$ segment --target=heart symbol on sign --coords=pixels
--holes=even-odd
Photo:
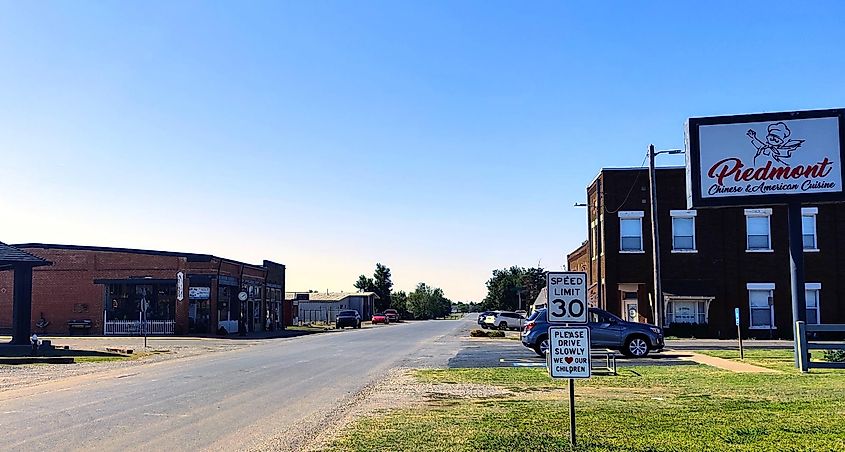
[[[573,361],[573,357],[566,357],[565,360],[567,364],[571,364]]]

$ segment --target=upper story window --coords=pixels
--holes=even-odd
[[[770,221],[772,209],[745,209],[747,236],[747,251],[772,251],[771,244]]]
[[[696,251],[695,232],[695,219],[697,212],[694,210],[671,210],[670,214],[672,218],[672,251],[691,252]]]
[[[620,251],[625,252],[643,252],[643,244],[642,221],[644,215],[644,211],[620,211],[618,214],[620,222]]]
[[[818,251],[816,228],[816,217],[818,212],[818,208],[812,207],[807,208],[802,208],[802,225],[803,247],[805,251]]]

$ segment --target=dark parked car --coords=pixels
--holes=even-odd
[[[388,319],[391,322],[399,322],[400,320],[400,316],[397,310],[395,309],[385,309],[384,314]]]
[[[642,323],[628,322],[606,311],[595,308],[589,308],[588,325],[590,329],[591,347],[617,349],[627,356],[632,357],[644,357],[651,351],[658,351],[664,348],[664,337],[662,329],[656,326]],[[523,345],[532,349],[541,357],[545,357],[548,347],[548,329],[550,325],[547,321],[546,309],[539,309],[532,314],[526,322],[521,336]]]
[[[336,328],[339,329],[346,327],[361,328],[361,318],[358,312],[354,310],[344,310],[340,311],[336,317]]]
[[[482,328],[486,328],[489,326],[488,325],[485,321],[486,316],[490,315],[494,315],[494,311],[484,311],[479,314],[479,315],[477,319],[477,324]]]

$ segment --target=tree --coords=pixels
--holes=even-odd
[[[494,270],[492,278],[487,281],[488,294],[481,303],[485,310],[516,310],[521,308],[525,310],[530,306],[539,294],[540,290],[546,285],[545,277],[546,271],[541,268],[525,268],[514,266],[509,268]]]
[[[391,306],[391,293],[393,285],[391,278],[391,272],[389,268],[377,262],[375,271],[372,279],[373,285],[373,290],[379,297],[375,303],[376,311],[382,311]]]
[[[408,296],[405,291],[398,291],[398,292],[391,294],[390,307],[397,310],[401,318],[410,318],[411,316],[408,310],[407,304],[408,300]]]
[[[434,288],[422,282],[417,285],[415,290],[408,295],[407,302],[408,311],[417,319],[430,319],[438,317],[446,317],[451,311],[451,300],[445,297],[441,288]]]
[[[374,282],[372,278],[368,278],[367,276],[362,274],[358,279],[354,285],[355,288],[359,290],[359,292],[374,292],[375,287]]]

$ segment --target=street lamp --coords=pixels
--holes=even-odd
[[[654,302],[654,318],[655,324],[659,327],[663,327],[663,320],[664,312],[660,262],[659,231],[657,209],[657,198],[655,168],[655,156],[662,154],[681,154],[685,152],[680,149],[675,149],[656,151],[652,143],[648,148],[651,207],[652,245],[654,272],[654,287],[655,291]]]

